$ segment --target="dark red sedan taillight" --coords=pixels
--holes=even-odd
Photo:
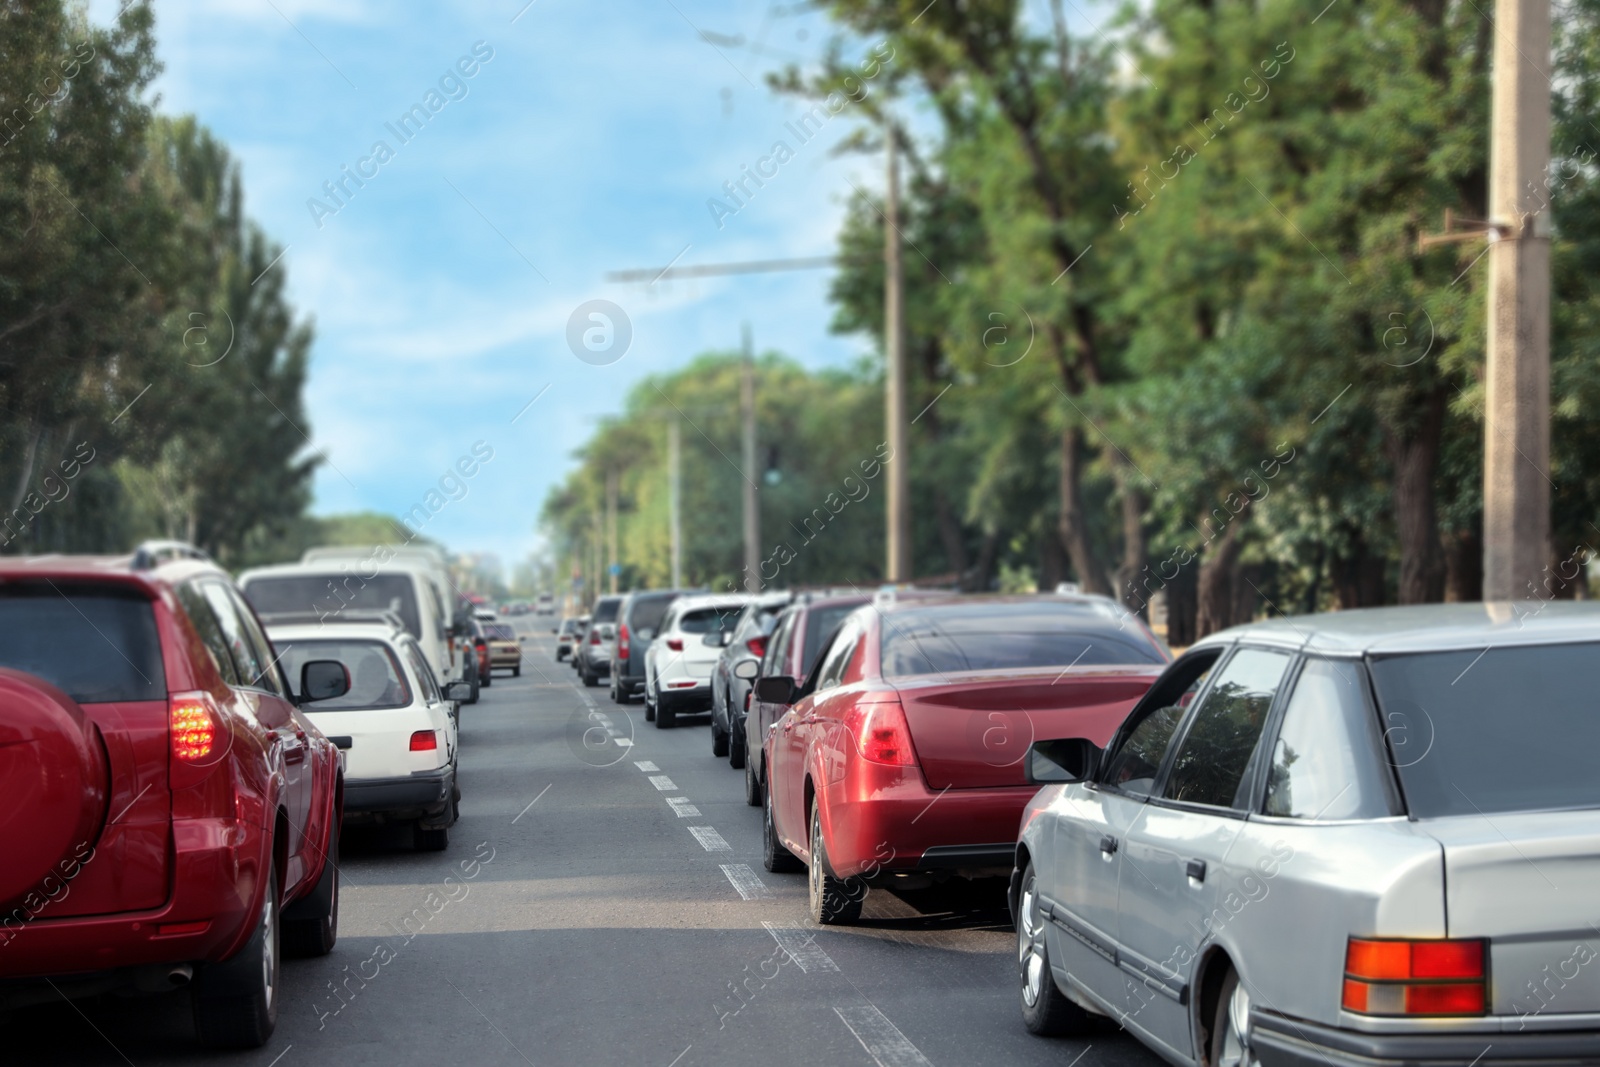
[[[870,762],[893,766],[916,766],[916,758],[907,722],[901,705],[897,702],[859,705],[850,709],[844,720],[847,731],[854,739],[859,756]]]
[[[1483,1015],[1487,1013],[1486,942],[1482,940],[1378,940],[1351,937],[1348,941],[1342,1004],[1346,1010],[1369,1015],[1404,1016],[1427,1015]]]

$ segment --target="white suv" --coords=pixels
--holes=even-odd
[[[458,730],[452,701],[465,698],[467,682],[454,682],[442,693],[418,643],[404,628],[386,623],[349,621],[335,625],[318,623],[270,625],[267,631],[287,675],[297,680],[304,661],[334,659],[345,665],[350,677],[349,691],[337,698],[301,704],[301,711],[343,751],[345,762],[344,823],[410,823],[415,847],[427,851],[444,850],[457,815],[460,790],[456,771]]]
[[[709,712],[712,706],[711,675],[741,613],[750,598],[746,595],[706,595],[680,597],[671,605],[645,656],[645,691],[646,719],[663,729],[674,726],[677,715]]]

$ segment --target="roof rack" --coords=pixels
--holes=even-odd
[[[150,570],[164,563],[184,559],[211,562],[210,557],[203,551],[189,543],[176,540],[149,540],[140,544],[134,552],[131,569],[138,571]]]

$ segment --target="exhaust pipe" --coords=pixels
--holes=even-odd
[[[193,969],[191,965],[185,964],[172,967],[166,972],[166,979],[170,987],[175,989],[187,986],[193,979]]]

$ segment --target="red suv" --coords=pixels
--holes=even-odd
[[[196,1031],[203,1042],[220,1047],[260,1047],[273,1031],[279,1002],[280,954],[326,955],[336,940],[338,907],[337,834],[342,811],[341,754],[298,710],[259,622],[226,574],[189,547],[163,542],[123,558],[48,557],[0,560],[0,895],[0,1009],[66,996],[192,988]],[[303,668],[299,692],[324,700],[348,689],[348,673],[334,661],[316,661]]]

